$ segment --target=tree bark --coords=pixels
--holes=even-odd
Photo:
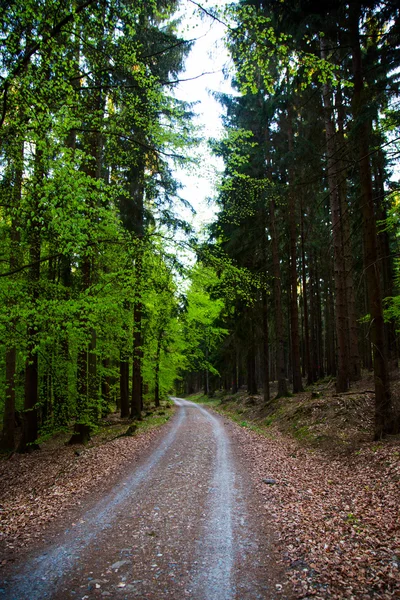
[[[64,322],[61,326],[61,335],[56,352],[56,360],[57,370],[53,385],[54,397],[54,421],[56,426],[66,426],[70,415],[69,404],[69,384],[68,367],[70,363],[68,333]],[[61,256],[59,263],[60,277],[63,289],[64,297],[68,299],[72,283],[71,258],[68,256]]]
[[[29,260],[31,265],[28,276],[29,282],[29,292],[32,308],[32,312],[27,331],[27,355],[25,369],[24,404],[24,409],[22,423],[22,434],[18,450],[23,453],[39,448],[36,442],[38,435],[38,412],[39,394],[38,383],[39,379],[38,374],[39,367],[37,346],[38,342],[38,331],[34,319],[35,309],[39,296],[41,243],[41,224],[42,206],[40,200],[41,183],[44,177],[43,150],[36,147],[33,197],[32,210],[34,214],[29,229]]]
[[[284,337],[283,314],[281,282],[281,274],[278,241],[275,214],[275,204],[272,195],[269,202],[270,216],[270,229],[272,249],[274,283],[273,284],[274,292],[275,326],[276,348],[277,383],[278,383],[277,398],[288,396],[288,390],[285,370],[284,347]]]
[[[7,344],[5,361],[6,365],[5,382],[5,399],[3,419],[3,427],[2,434],[0,438],[0,448],[3,450],[12,451],[15,447],[15,408],[16,362],[17,350],[14,342],[11,344]],[[11,218],[10,247],[9,270],[11,272],[18,268],[20,261],[20,253],[19,246],[20,240],[18,212],[20,207],[22,186],[24,151],[24,146],[22,141],[17,148],[17,157],[15,167],[14,186],[12,199],[13,209],[13,214]],[[17,322],[14,318],[11,323],[12,336],[17,326]]]
[[[343,248],[339,186],[337,174],[337,165],[335,135],[335,126],[333,120],[333,108],[330,85],[325,82],[322,87],[327,154],[327,168],[331,214],[334,255],[334,273],[336,309],[335,313],[336,319],[336,330],[338,365],[336,384],[336,392],[344,392],[348,390],[349,380],[348,366],[349,362],[348,347],[348,326],[347,303],[345,281],[345,266]],[[328,40],[324,37],[320,38],[321,59],[327,60],[327,52]]]
[[[256,354],[255,350],[254,329],[253,321],[254,320],[250,319],[249,332],[249,344],[247,354],[247,390],[250,395],[256,395],[258,392],[257,388],[256,375]]]
[[[340,199],[341,225],[342,229],[343,252],[345,267],[345,283],[348,319],[348,343],[349,365],[348,373],[351,381],[358,381],[361,377],[361,364],[358,343],[358,334],[356,300],[355,295],[353,275],[353,262],[351,242],[351,232],[349,206],[347,199],[347,171],[345,165],[345,161],[341,158],[347,147],[344,128],[345,116],[344,103],[340,84],[337,88],[336,98],[338,119],[337,143],[338,149],[338,180]]]
[[[363,112],[365,98],[364,87],[364,81],[359,32],[359,21],[361,13],[361,6],[359,2],[350,3],[349,20],[349,30],[352,49],[352,63],[354,82],[352,104],[354,123],[357,131],[355,133],[359,159],[360,187],[361,187],[360,206],[362,217],[362,228],[364,244],[364,269],[368,292],[369,304],[369,312],[371,317],[370,332],[373,349],[375,392],[375,415],[374,438],[379,439],[392,431],[391,414],[391,405],[385,346],[384,326],[381,283],[378,256],[378,248],[370,160],[369,156],[370,144],[371,124]]]
[[[120,400],[121,418],[125,418],[129,417],[129,361],[127,353],[121,350],[120,357]]]
[[[297,254],[296,250],[297,246],[296,207],[294,185],[293,152],[294,148],[293,139],[292,110],[289,106],[287,118],[287,125],[289,152],[291,156],[288,170],[289,178],[289,219],[290,241],[290,290],[291,294],[290,305],[291,339],[291,348],[293,383],[293,393],[303,392],[300,363],[300,340],[299,329],[298,306],[298,297],[297,286],[298,282],[297,273]]]
[[[262,293],[263,313],[263,353],[264,375],[264,383],[263,387],[264,391],[264,404],[268,404],[270,401],[270,388],[269,383],[270,379],[269,368],[269,337],[268,314],[268,308],[267,293],[264,289]]]
[[[308,300],[307,293],[308,289],[306,273],[305,243],[304,226],[304,211],[302,205],[301,210],[301,242],[302,264],[302,285],[303,299],[304,321],[304,331],[305,353],[305,368],[307,375],[307,384],[309,385],[313,382],[311,369],[310,346],[309,321],[308,308]]]
[[[133,353],[132,376],[132,386],[131,409],[130,418],[141,419],[142,403],[142,379],[141,374],[142,352],[142,334],[141,330],[142,320],[142,305],[140,301],[135,301],[134,310],[134,320],[133,343],[134,349]]]
[[[394,297],[394,291],[393,287],[394,277],[389,235],[387,231],[382,228],[378,233],[378,247],[379,261],[381,268],[383,298]],[[374,176],[376,189],[376,211],[377,221],[385,222],[387,218],[384,200],[385,196],[384,179],[384,159],[382,149],[375,154]],[[385,323],[385,341],[388,359],[397,363],[396,330],[395,323],[391,320]]]
[[[161,330],[158,335],[157,342],[156,354],[155,377],[155,406],[158,407],[160,406],[160,397],[159,378],[160,366],[161,348],[163,331]]]

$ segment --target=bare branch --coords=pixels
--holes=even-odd
[[[9,86],[7,81],[4,86],[3,95],[3,105],[1,118],[0,123],[0,128],[3,124],[5,119],[7,108],[7,100],[8,88]]]
[[[203,12],[214,20],[218,22],[231,31],[231,27],[225,22],[220,19],[214,14],[210,12],[201,5],[193,0],[187,0],[201,10]]]
[[[129,85],[121,83],[122,84],[101,84],[97,86],[83,86],[76,89],[79,91],[89,90],[114,89],[136,89],[140,87],[136,84]],[[218,71],[212,71],[208,72],[204,72],[196,76],[188,78],[171,80],[162,81],[156,82],[164,86],[170,85],[174,85],[185,82],[193,81],[198,79],[204,76],[211,75],[218,73]]]
[[[99,133],[105,135],[109,135],[123,139],[129,141],[155,153],[156,155],[160,154],[171,158],[175,158],[185,160],[186,158],[185,156],[173,153],[168,153],[157,148],[153,147],[130,136],[122,133],[106,131],[102,131],[94,129],[90,129],[74,128],[75,131],[79,131],[85,133]]]

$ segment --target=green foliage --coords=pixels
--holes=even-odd
[[[183,338],[185,361],[184,367],[186,371],[207,371],[215,375],[219,373],[212,363],[212,352],[221,342],[228,333],[226,329],[218,325],[219,318],[224,308],[224,302],[220,299],[212,299],[210,291],[218,280],[215,271],[210,267],[205,267],[199,263],[192,271],[190,275],[190,286],[186,294],[187,309],[181,318],[183,329]]]
[[[159,242],[169,229],[187,228],[185,223],[174,217],[173,204],[177,197],[177,185],[171,174],[172,163],[186,164],[187,149],[196,142],[189,106],[175,99],[168,81],[179,74],[190,46],[176,36],[176,23],[170,18],[177,4],[174,0],[145,2],[63,3],[46,0],[40,6],[30,1],[9,3],[1,24],[0,92],[2,97],[0,164],[0,238],[4,244],[0,273],[0,326],[2,357],[15,347],[17,359],[15,377],[16,407],[23,409],[25,360],[38,359],[38,401],[31,411],[37,413],[43,436],[74,421],[93,426],[119,397],[119,370],[120,352],[133,356],[133,305],[142,303],[143,352],[142,373],[145,387],[153,394],[157,339],[161,339],[159,357],[160,392],[164,396],[171,391],[182,361],[174,339],[180,336],[177,318],[177,293],[167,253]],[[6,381],[0,377],[3,402]]]

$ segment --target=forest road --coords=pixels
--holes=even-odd
[[[235,425],[224,422],[222,418],[191,402],[174,398],[179,410],[167,426],[159,444],[116,485],[110,493],[85,512],[77,523],[62,532],[51,546],[34,555],[4,582],[1,597],[14,600],[74,599],[85,600],[95,598],[160,600],[166,598],[176,600],[249,600],[282,598],[281,586],[283,575],[273,558],[273,535],[264,521],[262,503],[250,480],[249,470],[234,439]]]

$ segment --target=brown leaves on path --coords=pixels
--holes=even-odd
[[[384,600],[400,597],[400,476],[399,443],[386,442],[377,444],[368,443],[349,456],[333,456],[314,449],[304,448],[296,441],[274,430],[272,438],[244,429],[237,429],[238,442],[252,465],[252,472],[259,490],[264,497],[265,509],[274,518],[279,537],[280,551],[289,565],[289,573],[298,597],[369,600],[375,598]],[[273,478],[277,485],[269,485],[262,481],[267,478]]]
[[[123,437],[93,447],[65,446],[60,439],[55,439],[43,445],[41,450],[26,455],[13,454],[9,460],[0,461],[0,564],[4,564],[18,556],[21,550],[46,541],[47,526],[61,518],[70,510],[76,509],[93,495],[104,493],[124,473],[137,461],[159,434],[159,430],[152,429],[142,432],[134,437]]]

